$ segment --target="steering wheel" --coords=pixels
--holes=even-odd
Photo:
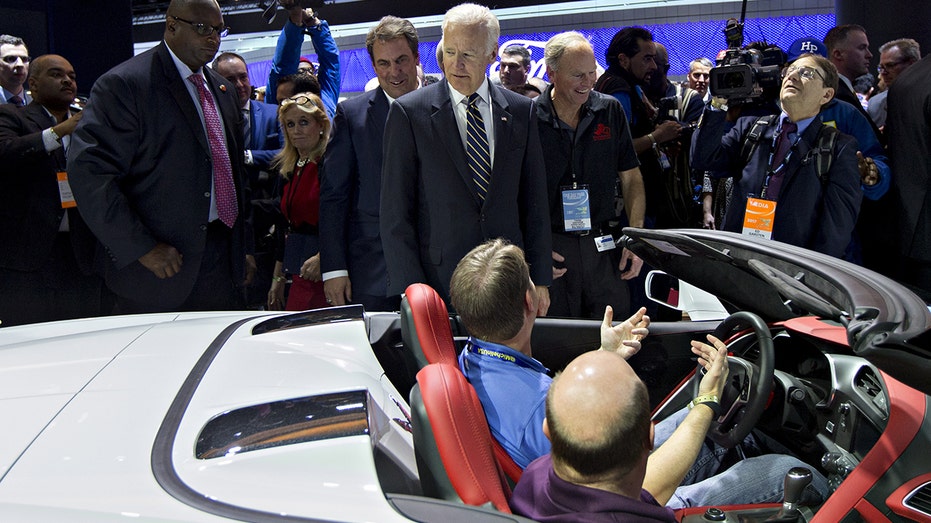
[[[766,324],[758,315],[748,312],[737,312],[725,319],[714,332],[715,336],[724,341],[737,326],[749,326],[753,331],[758,343],[760,357],[756,364],[739,357],[728,356],[729,374],[720,400],[722,414],[713,420],[707,435],[712,441],[725,448],[730,449],[745,439],[761,417],[773,389],[774,371],[774,346],[770,331]],[[693,378],[693,396],[698,396],[700,380],[704,375],[704,369],[700,364]]]

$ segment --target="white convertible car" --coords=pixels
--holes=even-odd
[[[355,306],[297,313],[182,313],[99,318],[0,329],[0,522],[208,522],[233,520],[271,522],[522,521],[517,517],[489,506],[468,506],[435,488],[439,472],[421,455],[433,452],[415,435],[419,418],[407,402],[423,355],[413,349],[406,317],[389,313],[370,314]],[[931,520],[931,425],[928,396],[931,386],[931,314],[921,300],[898,284],[869,271],[801,249],[720,232],[693,230],[655,231],[628,229],[625,244],[670,277],[654,278],[650,294],[676,307],[680,279],[715,295],[734,316],[726,321],[655,322],[641,352],[630,362],[648,385],[657,418],[684,404],[692,393],[687,377],[695,370],[687,342],[716,329],[730,340],[732,377],[724,415],[716,421],[711,436],[727,446],[752,428],[765,431],[829,478],[834,492],[822,506],[803,508],[799,518],[827,522]],[[599,321],[545,318],[538,320],[533,341],[535,356],[556,371],[581,352],[597,347]],[[717,507],[729,521],[763,520],[780,506]],[[678,512],[681,521],[705,521],[706,506]],[[454,315],[449,321],[453,335],[465,335]],[[465,434],[459,443],[468,446],[476,441]],[[464,471],[445,470],[451,479]]]

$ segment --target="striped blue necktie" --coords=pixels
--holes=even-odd
[[[491,167],[489,146],[483,118],[478,108],[479,96],[476,92],[468,98],[469,104],[467,114],[467,147],[468,163],[471,170],[477,193],[483,202],[486,198],[490,181]]]

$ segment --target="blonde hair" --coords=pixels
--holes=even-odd
[[[273,161],[273,166],[277,167],[282,176],[287,179],[293,171],[300,157],[296,147],[292,144],[286,129],[285,118],[286,114],[297,110],[312,117],[321,127],[321,135],[319,141],[310,153],[310,158],[316,163],[323,155],[329,139],[331,127],[330,121],[323,107],[322,100],[316,95],[312,93],[300,93],[281,101],[278,111],[278,118],[283,130],[284,143],[282,149],[275,157]],[[303,103],[298,102],[303,98],[307,98]]]

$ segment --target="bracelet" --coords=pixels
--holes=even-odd
[[[691,410],[696,406],[703,404],[709,407],[713,412],[716,418],[721,415],[722,411],[718,396],[714,394],[704,394],[696,397],[688,403],[688,409]]]
[[[652,142],[652,146],[655,147],[657,146],[657,143],[653,135],[653,133],[649,133],[647,136],[651,141]]]
[[[283,276],[274,276],[272,279],[273,282],[279,282],[277,283],[285,282],[288,280]]]

